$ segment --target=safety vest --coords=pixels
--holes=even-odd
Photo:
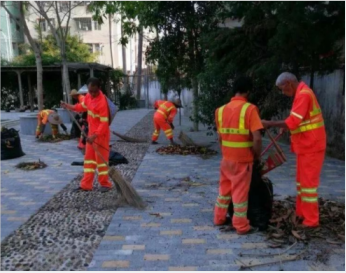
[[[307,117],[303,117],[296,113],[292,112],[290,113],[293,115],[301,119],[302,119],[302,121],[297,129],[293,130],[290,131],[292,135],[304,133],[304,132],[318,129],[319,128],[324,127],[324,122],[320,106],[318,104],[315,96],[311,89],[303,89],[299,92],[302,93],[306,93],[310,95],[312,100],[312,108]]]
[[[218,109],[217,110],[218,128],[218,132],[221,138],[222,152],[224,159],[236,160],[240,162],[249,162],[253,160],[253,153],[251,149],[250,149],[253,145],[252,136],[249,129],[249,125],[246,121],[246,114],[251,104],[246,101],[243,105],[239,106],[239,110],[238,112],[233,109],[232,108],[232,112],[227,109],[226,104]],[[233,124],[232,128],[229,124],[225,124],[225,117],[230,117],[232,114],[231,121]],[[233,121],[237,120],[236,123]]]
[[[169,115],[171,110],[175,108],[174,104],[172,102],[168,101],[159,101],[158,103],[158,107],[157,112],[161,114],[165,119],[167,119]]]

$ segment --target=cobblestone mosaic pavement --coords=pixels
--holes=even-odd
[[[244,236],[239,236],[234,233],[223,233],[213,226],[213,208],[218,189],[218,185],[220,154],[207,160],[194,156],[159,155],[154,151],[159,147],[151,145],[132,183],[149,205],[145,211],[141,211],[130,208],[119,208],[114,216],[100,245],[94,256],[93,260],[89,266],[89,270],[218,270],[238,270],[241,265],[251,263],[261,263],[272,260],[258,257],[239,257],[240,253],[275,253],[279,251],[268,248],[264,237],[261,233]],[[345,167],[344,162],[327,158],[323,170],[321,179],[320,196],[344,202],[345,193],[344,174]],[[330,245],[331,252],[329,261],[326,265],[318,261],[302,260],[269,266],[257,267],[253,270],[345,270],[345,247]],[[295,195],[295,155],[289,154],[289,145],[282,145],[288,160],[284,166],[271,172],[268,176],[274,183],[274,190],[277,198],[283,198],[288,195]],[[188,133],[196,142],[211,145],[211,148],[218,150],[214,137],[206,137],[206,130],[196,133]],[[176,126],[175,137],[182,127],[187,133],[190,125],[187,119],[183,119],[184,127]],[[160,144],[168,145],[165,138],[162,134],[159,139]],[[304,247],[300,244],[293,252]],[[264,146],[269,144],[269,140],[264,140]],[[313,248],[313,244],[308,247]]]
[[[64,141],[56,143],[37,143],[34,136],[20,135],[22,147],[26,155],[22,157],[14,159],[1,161],[1,241],[22,224],[43,205],[48,201],[74,178],[82,172],[82,166],[71,166],[71,162],[76,161],[83,161],[83,155],[77,148],[77,140]],[[149,112],[145,109],[138,110],[120,111],[117,115],[112,125],[111,129],[121,133],[125,133],[131,129],[141,118]],[[39,159],[43,161],[49,166],[43,170],[28,171],[19,170],[14,167],[20,162],[36,161]],[[22,113],[2,113],[2,117],[6,114],[8,119],[16,120],[19,116],[26,115]],[[111,142],[115,141],[116,137],[112,134]],[[12,127],[19,130],[19,124]],[[68,130],[71,125],[66,123]]]

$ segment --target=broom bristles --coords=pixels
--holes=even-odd
[[[182,142],[184,146],[197,146],[193,141],[192,139],[188,137],[185,133],[182,132],[184,131],[181,131],[178,138],[179,138],[181,142]]]
[[[109,169],[109,175],[110,177],[113,181],[116,186],[117,190],[121,196],[123,196],[125,200],[128,204],[132,206],[140,209],[144,209],[146,206],[145,202],[142,199],[131,184],[126,181],[117,170],[113,167]]]

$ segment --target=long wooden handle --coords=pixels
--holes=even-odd
[[[286,157],[283,152],[282,150],[276,142],[276,141],[272,136],[268,129],[266,129],[266,132],[268,136],[274,145],[276,149],[284,161],[287,161]]]
[[[263,151],[261,154],[262,157],[274,144],[274,142],[271,142]],[[279,140],[283,134],[283,132],[279,134],[275,137],[275,141]]]
[[[83,135],[83,136],[87,137],[87,136],[84,131],[79,124],[69,109],[66,109],[70,115],[72,119],[77,125],[78,127],[81,131]],[[107,166],[108,168],[109,166],[108,162],[104,159],[104,158],[96,147],[92,144],[92,146],[95,151],[102,160]]]

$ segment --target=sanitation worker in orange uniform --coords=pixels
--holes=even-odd
[[[96,78],[90,78],[88,81],[88,93],[85,97],[84,101],[75,105],[67,104],[63,102],[61,104],[62,107],[68,109],[78,112],[88,112],[87,121],[88,119],[89,129],[84,160],[84,175],[80,187],[75,190],[80,191],[91,191],[93,188],[93,181],[96,168],[98,173],[98,180],[101,186],[100,192],[105,192],[109,191],[112,185],[108,177],[108,168],[102,159],[94,149],[93,146],[98,150],[104,159],[108,162],[109,156],[109,143],[110,137],[108,104],[105,96],[100,89],[100,81]]]
[[[70,96],[75,100],[79,102],[77,103],[82,103],[84,100],[85,96],[77,93],[79,92],[75,89],[73,89],[72,91],[71,89]]]
[[[253,165],[254,161],[259,161],[262,147],[262,139],[260,131],[263,127],[259,115],[257,107],[247,101],[248,96],[252,89],[252,83],[251,78],[245,77],[240,77],[233,83],[233,88],[235,95],[228,104],[216,109],[215,118],[220,143],[222,151],[222,159],[220,169],[220,176],[219,195],[216,201],[214,215],[214,225],[223,225],[228,224],[227,213],[229,204],[233,201],[234,211],[232,222],[233,226],[239,235],[249,234],[258,230],[255,228],[251,227],[247,218],[248,196],[252,174]]]
[[[326,145],[326,135],[322,113],[314,92],[303,81],[299,82],[294,74],[284,72],[277,78],[276,85],[282,92],[285,96],[294,97],[293,105],[289,116],[286,120],[280,121],[261,121],[266,128],[277,127],[290,130],[291,136],[291,149],[297,156],[297,164],[296,183],[297,187],[296,208],[296,215],[303,218],[303,226],[310,228],[319,226],[319,220],[318,197],[317,190],[319,185],[320,175],[325,155]]]
[[[182,108],[181,99],[177,98],[172,101],[157,100],[154,104],[154,109],[155,107],[156,111],[154,115],[154,124],[155,130],[152,136],[152,144],[158,144],[157,141],[158,138],[160,133],[160,130],[163,130],[166,136],[169,140],[172,145],[173,145],[177,144],[173,141],[173,131],[174,127],[173,122],[175,116],[177,112],[177,108]]]

